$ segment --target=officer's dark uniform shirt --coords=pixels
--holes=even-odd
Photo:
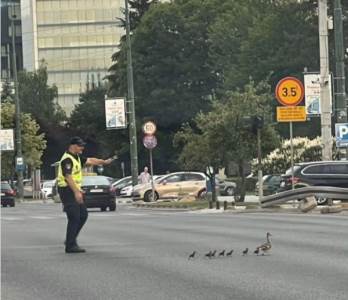
[[[72,189],[68,186],[64,187],[58,187],[58,190],[62,200],[63,204],[75,203],[75,197]],[[65,158],[61,163],[62,173],[64,177],[68,174],[72,174],[73,164],[72,160],[69,158]],[[82,166],[86,163],[87,159],[86,157],[81,156],[73,154],[69,152],[67,152],[78,160],[80,157],[81,165]]]

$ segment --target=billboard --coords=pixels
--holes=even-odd
[[[106,99],[105,102],[105,113],[106,125],[106,129],[118,129],[127,127],[126,122],[125,98],[115,98],[113,99]]]
[[[14,150],[14,136],[13,129],[0,129],[0,149],[1,151],[5,151]]]
[[[320,85],[320,74],[318,73],[308,73],[304,75],[305,98],[306,114],[310,116],[313,115],[319,115],[321,114],[320,91],[321,90]],[[332,111],[332,89],[331,76],[329,76],[329,84],[328,82],[330,93],[330,101],[331,113]]]

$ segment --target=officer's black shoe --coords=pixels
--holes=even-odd
[[[75,247],[67,248],[66,247],[65,252],[68,253],[82,253],[86,252],[86,250],[82,248],[81,248],[78,246],[73,246]]]

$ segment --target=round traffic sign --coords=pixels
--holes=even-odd
[[[286,106],[295,106],[299,104],[302,100],[304,96],[304,89],[303,85],[301,81],[294,77],[286,77],[281,80],[277,83],[276,90],[275,94],[278,101],[282,104]]]
[[[157,145],[157,138],[153,135],[146,135],[145,137],[144,135],[143,142],[144,146],[148,149],[152,149],[156,147]]]
[[[157,128],[154,122],[150,121],[146,122],[143,126],[143,132],[148,135],[153,135],[156,131]]]

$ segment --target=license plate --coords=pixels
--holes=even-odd
[[[98,193],[103,192],[103,189],[91,189],[90,192],[93,193]]]
[[[281,182],[280,187],[284,187],[285,186],[285,182]]]
[[[5,193],[1,193],[1,196],[5,196]]]

